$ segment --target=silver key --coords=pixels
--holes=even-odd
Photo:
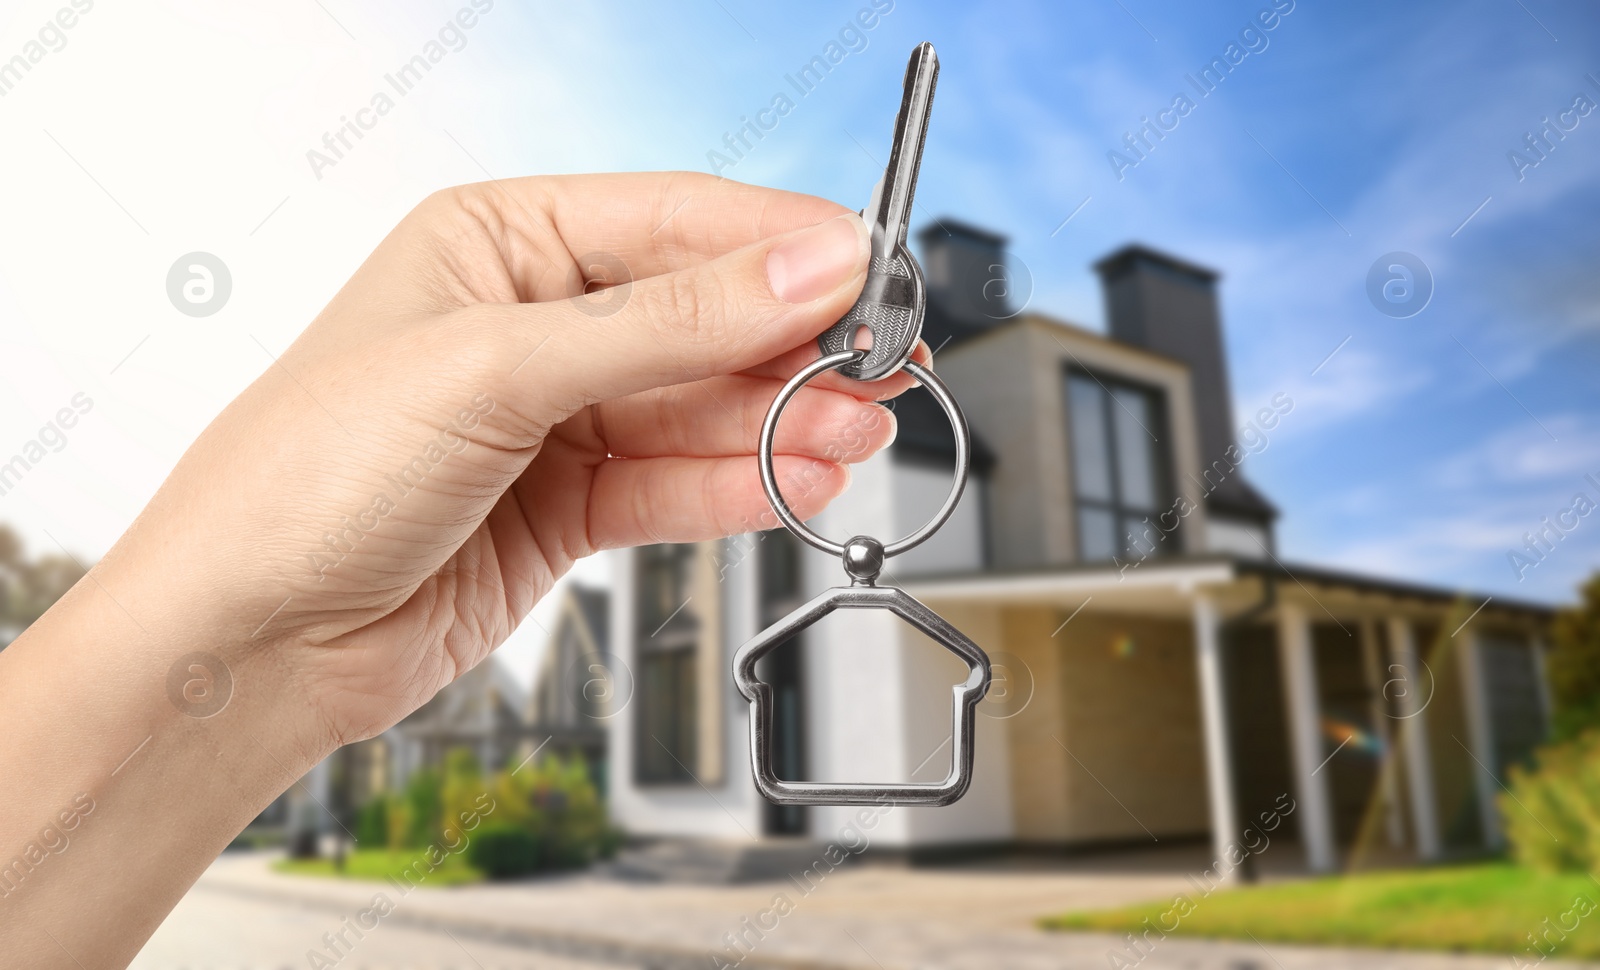
[[[863,329],[871,336],[871,347],[862,360],[839,367],[841,373],[861,381],[877,381],[898,371],[909,358],[919,339],[926,308],[925,286],[922,271],[906,244],[914,193],[939,67],[933,45],[924,42],[914,49],[905,75],[903,99],[897,118],[887,167],[862,215],[871,231],[872,255],[866,282],[857,303],[817,340],[824,356],[856,347]]]

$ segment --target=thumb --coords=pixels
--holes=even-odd
[[[537,382],[536,394],[561,410],[654,388],[685,383],[754,366],[812,340],[847,312],[864,285],[870,250],[869,232],[859,215],[850,212],[813,226],[777,236],[682,270],[625,283],[594,295],[512,308],[525,322],[510,353],[520,359],[532,345],[540,346],[519,381],[526,390],[530,377]]]

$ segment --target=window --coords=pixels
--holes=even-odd
[[[1154,521],[1169,505],[1159,437],[1166,422],[1157,392],[1073,370],[1066,377],[1079,554],[1082,561],[1105,561],[1114,557],[1143,559],[1164,547]]]
[[[644,546],[637,555],[637,635],[638,651],[635,774],[640,783],[693,782],[697,751],[697,661],[700,623],[689,593],[697,548],[691,544]]]

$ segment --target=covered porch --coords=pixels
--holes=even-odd
[[[1546,607],[1270,561],[1209,557],[1110,567],[918,579],[905,583],[914,596],[990,631],[997,676],[983,729],[1004,732],[1015,840],[1025,846],[1085,847],[1206,841],[1217,879],[1233,879],[1260,865],[1317,872],[1437,860],[1494,851],[1503,842],[1496,798],[1508,767],[1526,758],[1548,729],[1549,707],[1543,664]]]

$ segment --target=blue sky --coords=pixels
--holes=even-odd
[[[1133,239],[1217,268],[1239,417],[1281,391],[1297,403],[1246,471],[1283,509],[1279,541],[1284,557],[1557,602],[1600,564],[1600,514],[1590,515],[1520,582],[1505,554],[1582,489],[1600,501],[1600,399],[1593,376],[1600,361],[1600,112],[1587,116],[1520,182],[1505,155],[1581,93],[1599,101],[1600,13],[1584,2],[1295,3],[1215,91],[1201,99],[1184,79],[1224,52],[1270,1],[1191,3],[1119,0],[981,5],[897,0],[813,92],[798,98],[784,79],[837,39],[870,0],[773,5],[751,0],[537,4],[498,0],[451,54],[336,166],[315,173],[306,155],[470,0],[405,0],[260,6],[172,0],[139,7],[98,3],[0,103],[0,353],[10,365],[0,393],[0,450],[17,448],[78,391],[95,404],[68,444],[0,500],[0,515],[43,549],[54,539],[88,557],[100,556],[144,504],[193,437],[309,322],[387,230],[431,189],[493,175],[712,167],[707,153],[785,90],[796,106],[724,175],[864,205],[884,157],[907,54],[923,39],[938,46],[942,69],[918,194],[918,223],[949,215],[1005,233],[1034,280],[1030,308],[1097,330],[1104,314],[1090,262]],[[221,313],[199,321],[174,312],[163,286],[175,258],[197,250],[219,255],[233,271],[234,297]],[[1404,320],[1380,313],[1366,295],[1368,268],[1393,250],[1416,254],[1435,281],[1427,308]],[[1147,158],[1118,177],[1106,153],[1182,91],[1197,103]],[[22,50],[61,3],[23,0],[0,10],[0,59]]]
[[[1600,13],[1585,5],[1491,0],[1467,4],[1292,3],[1222,85],[1203,99],[1184,81],[1227,47],[1269,2],[928,4],[901,0],[832,73],[726,174],[862,205],[884,151],[906,53],[920,39],[935,42],[943,65],[918,196],[921,221],[947,214],[1006,233],[1036,280],[1031,307],[1097,329],[1104,317],[1090,262],[1136,238],[1218,269],[1239,412],[1284,390],[1298,405],[1248,472],[1281,506],[1284,556],[1543,600],[1569,600],[1574,582],[1600,565],[1600,515],[1588,517],[1520,582],[1506,553],[1581,490],[1600,500],[1584,473],[1600,474],[1600,399],[1593,376],[1600,361],[1600,226],[1600,111],[1586,118],[1519,182],[1506,154],[1581,93],[1600,102]],[[822,50],[864,2],[773,6],[738,0],[695,0],[671,16],[659,11],[613,20],[603,4],[541,46],[577,45],[590,65],[582,83],[595,124],[569,137],[605,147],[617,168],[710,168],[706,153],[787,85],[783,78]],[[1433,275],[1433,296],[1421,314],[1399,320],[1378,312],[1367,297],[1367,269],[1391,250],[1417,254]],[[1181,90],[1197,102],[1159,146],[1119,181],[1106,153]],[[570,149],[508,126],[505,151],[559,168]]]

